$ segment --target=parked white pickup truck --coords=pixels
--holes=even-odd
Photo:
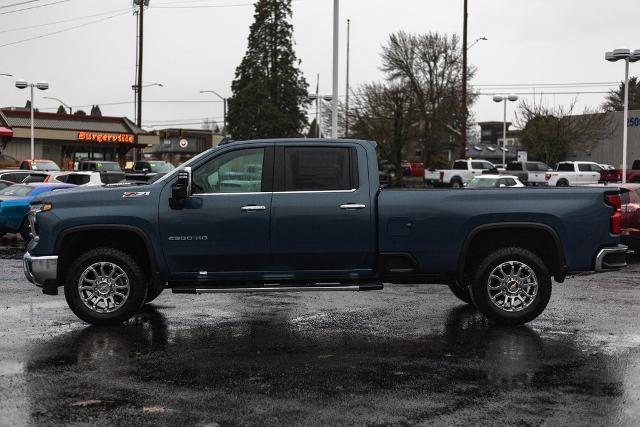
[[[449,185],[453,188],[460,188],[474,177],[483,173],[484,171],[497,169],[495,165],[488,161],[480,159],[463,159],[454,161],[452,169],[438,170],[431,170],[425,169],[424,177],[426,183],[434,185],[443,184]]]
[[[556,170],[546,173],[547,181],[549,186],[575,186],[597,184],[600,180],[600,172],[603,168],[598,164],[593,162],[573,161],[566,161],[558,163]]]

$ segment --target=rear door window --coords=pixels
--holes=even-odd
[[[466,161],[455,161],[453,165],[452,169],[457,170],[467,170],[468,166]]]
[[[507,171],[522,171],[522,164],[520,163],[509,163],[506,168]]]
[[[587,172],[591,171],[591,165],[587,164],[578,164],[578,170],[581,172]]]
[[[284,191],[330,191],[349,190],[357,188],[357,178],[355,156],[355,150],[348,147],[285,147],[284,152]]]
[[[82,174],[69,174],[66,182],[69,184],[80,185],[84,185],[90,182],[90,175]]]
[[[559,171],[568,171],[572,172],[574,171],[574,167],[572,163],[559,163],[557,169]]]

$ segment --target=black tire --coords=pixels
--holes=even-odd
[[[550,299],[552,288],[551,276],[544,262],[535,254],[528,250],[518,247],[506,247],[498,250],[488,255],[477,267],[473,281],[470,287],[472,300],[477,308],[487,317],[498,324],[511,325],[524,324],[534,319],[541,314],[546,307]],[[522,265],[532,272],[537,282],[537,291],[532,299],[528,293],[530,289],[525,292],[519,282],[511,281],[505,284],[505,290],[497,289],[490,291],[489,286],[490,274],[501,265],[512,261],[516,264],[504,266],[512,269],[510,274],[514,273],[514,265],[517,267]],[[505,295],[501,308],[498,301],[494,303],[489,292],[495,292],[494,296],[497,300],[502,298],[497,291]],[[491,284],[500,285],[494,275]],[[519,295],[511,294],[505,294],[507,288]],[[516,270],[519,276],[521,270]],[[525,296],[526,303],[521,296]],[[503,272],[506,281],[506,276]]]
[[[164,289],[160,287],[160,288],[149,287],[144,303],[145,304],[151,303],[153,301],[162,293]]]
[[[115,325],[120,324],[134,316],[143,305],[147,294],[147,281],[141,268],[133,258],[124,252],[110,247],[101,247],[86,252],[73,262],[66,275],[64,286],[66,300],[69,306],[76,316],[88,323],[96,325]],[[108,312],[100,312],[100,307],[94,304],[92,309],[85,304],[80,296],[79,282],[84,272],[97,263],[107,263],[115,266],[123,271],[128,282],[127,298],[122,302],[118,308]],[[103,276],[108,277],[103,270]],[[92,294],[97,295],[95,289]]]
[[[457,189],[461,188],[463,187],[463,183],[461,179],[457,177],[455,177],[451,179],[450,184],[452,188]]]
[[[468,286],[462,286],[456,283],[448,285],[452,293],[459,299],[465,303],[473,306],[474,304],[471,297],[470,291]]]
[[[556,186],[559,187],[567,187],[569,186],[569,182],[565,179],[561,179],[557,182]]]
[[[30,241],[32,237],[31,236],[30,225],[28,220],[29,219],[25,217],[22,222],[18,231],[20,235],[25,242],[29,242]]]

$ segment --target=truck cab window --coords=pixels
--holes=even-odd
[[[357,187],[356,183],[352,183],[351,158],[351,149],[338,147],[286,147],[285,152],[285,191],[324,191],[349,190]]]
[[[452,169],[457,170],[467,170],[467,162],[465,161],[455,161],[453,165]]]
[[[262,184],[262,170],[264,155],[264,148],[256,148],[229,152],[216,157],[194,170],[192,182],[193,194],[216,193],[234,193],[261,192]]]

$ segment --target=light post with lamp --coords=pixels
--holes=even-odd
[[[632,52],[628,49],[617,49],[605,53],[605,58],[607,61],[614,62],[621,60],[625,60],[625,81],[624,102],[623,125],[623,148],[622,171],[622,184],[626,183],[627,173],[627,153],[628,131],[628,103],[629,81],[629,63],[640,60],[640,49],[637,49]]]
[[[506,119],[507,121],[506,115],[506,111],[507,101],[514,102],[518,100],[518,96],[513,94],[512,95],[504,96],[496,95],[493,97],[493,101],[498,103],[503,101],[504,106],[503,129],[503,134],[502,155],[502,162],[506,167]]]
[[[227,98],[223,97],[216,92],[212,90],[201,90],[200,93],[209,93],[213,94],[222,100],[223,104],[223,132],[226,136],[227,108]]]
[[[35,83],[30,83],[24,80],[18,80],[15,82],[15,86],[20,89],[24,89],[30,86],[30,141],[30,157],[32,161],[34,158],[34,98],[34,86],[40,90],[47,90],[49,87],[49,83],[42,81]]]
[[[68,105],[58,98],[54,97],[43,97],[43,99],[48,99],[58,101],[60,104],[69,109],[69,115],[71,115],[73,114],[72,109],[72,107]]]

